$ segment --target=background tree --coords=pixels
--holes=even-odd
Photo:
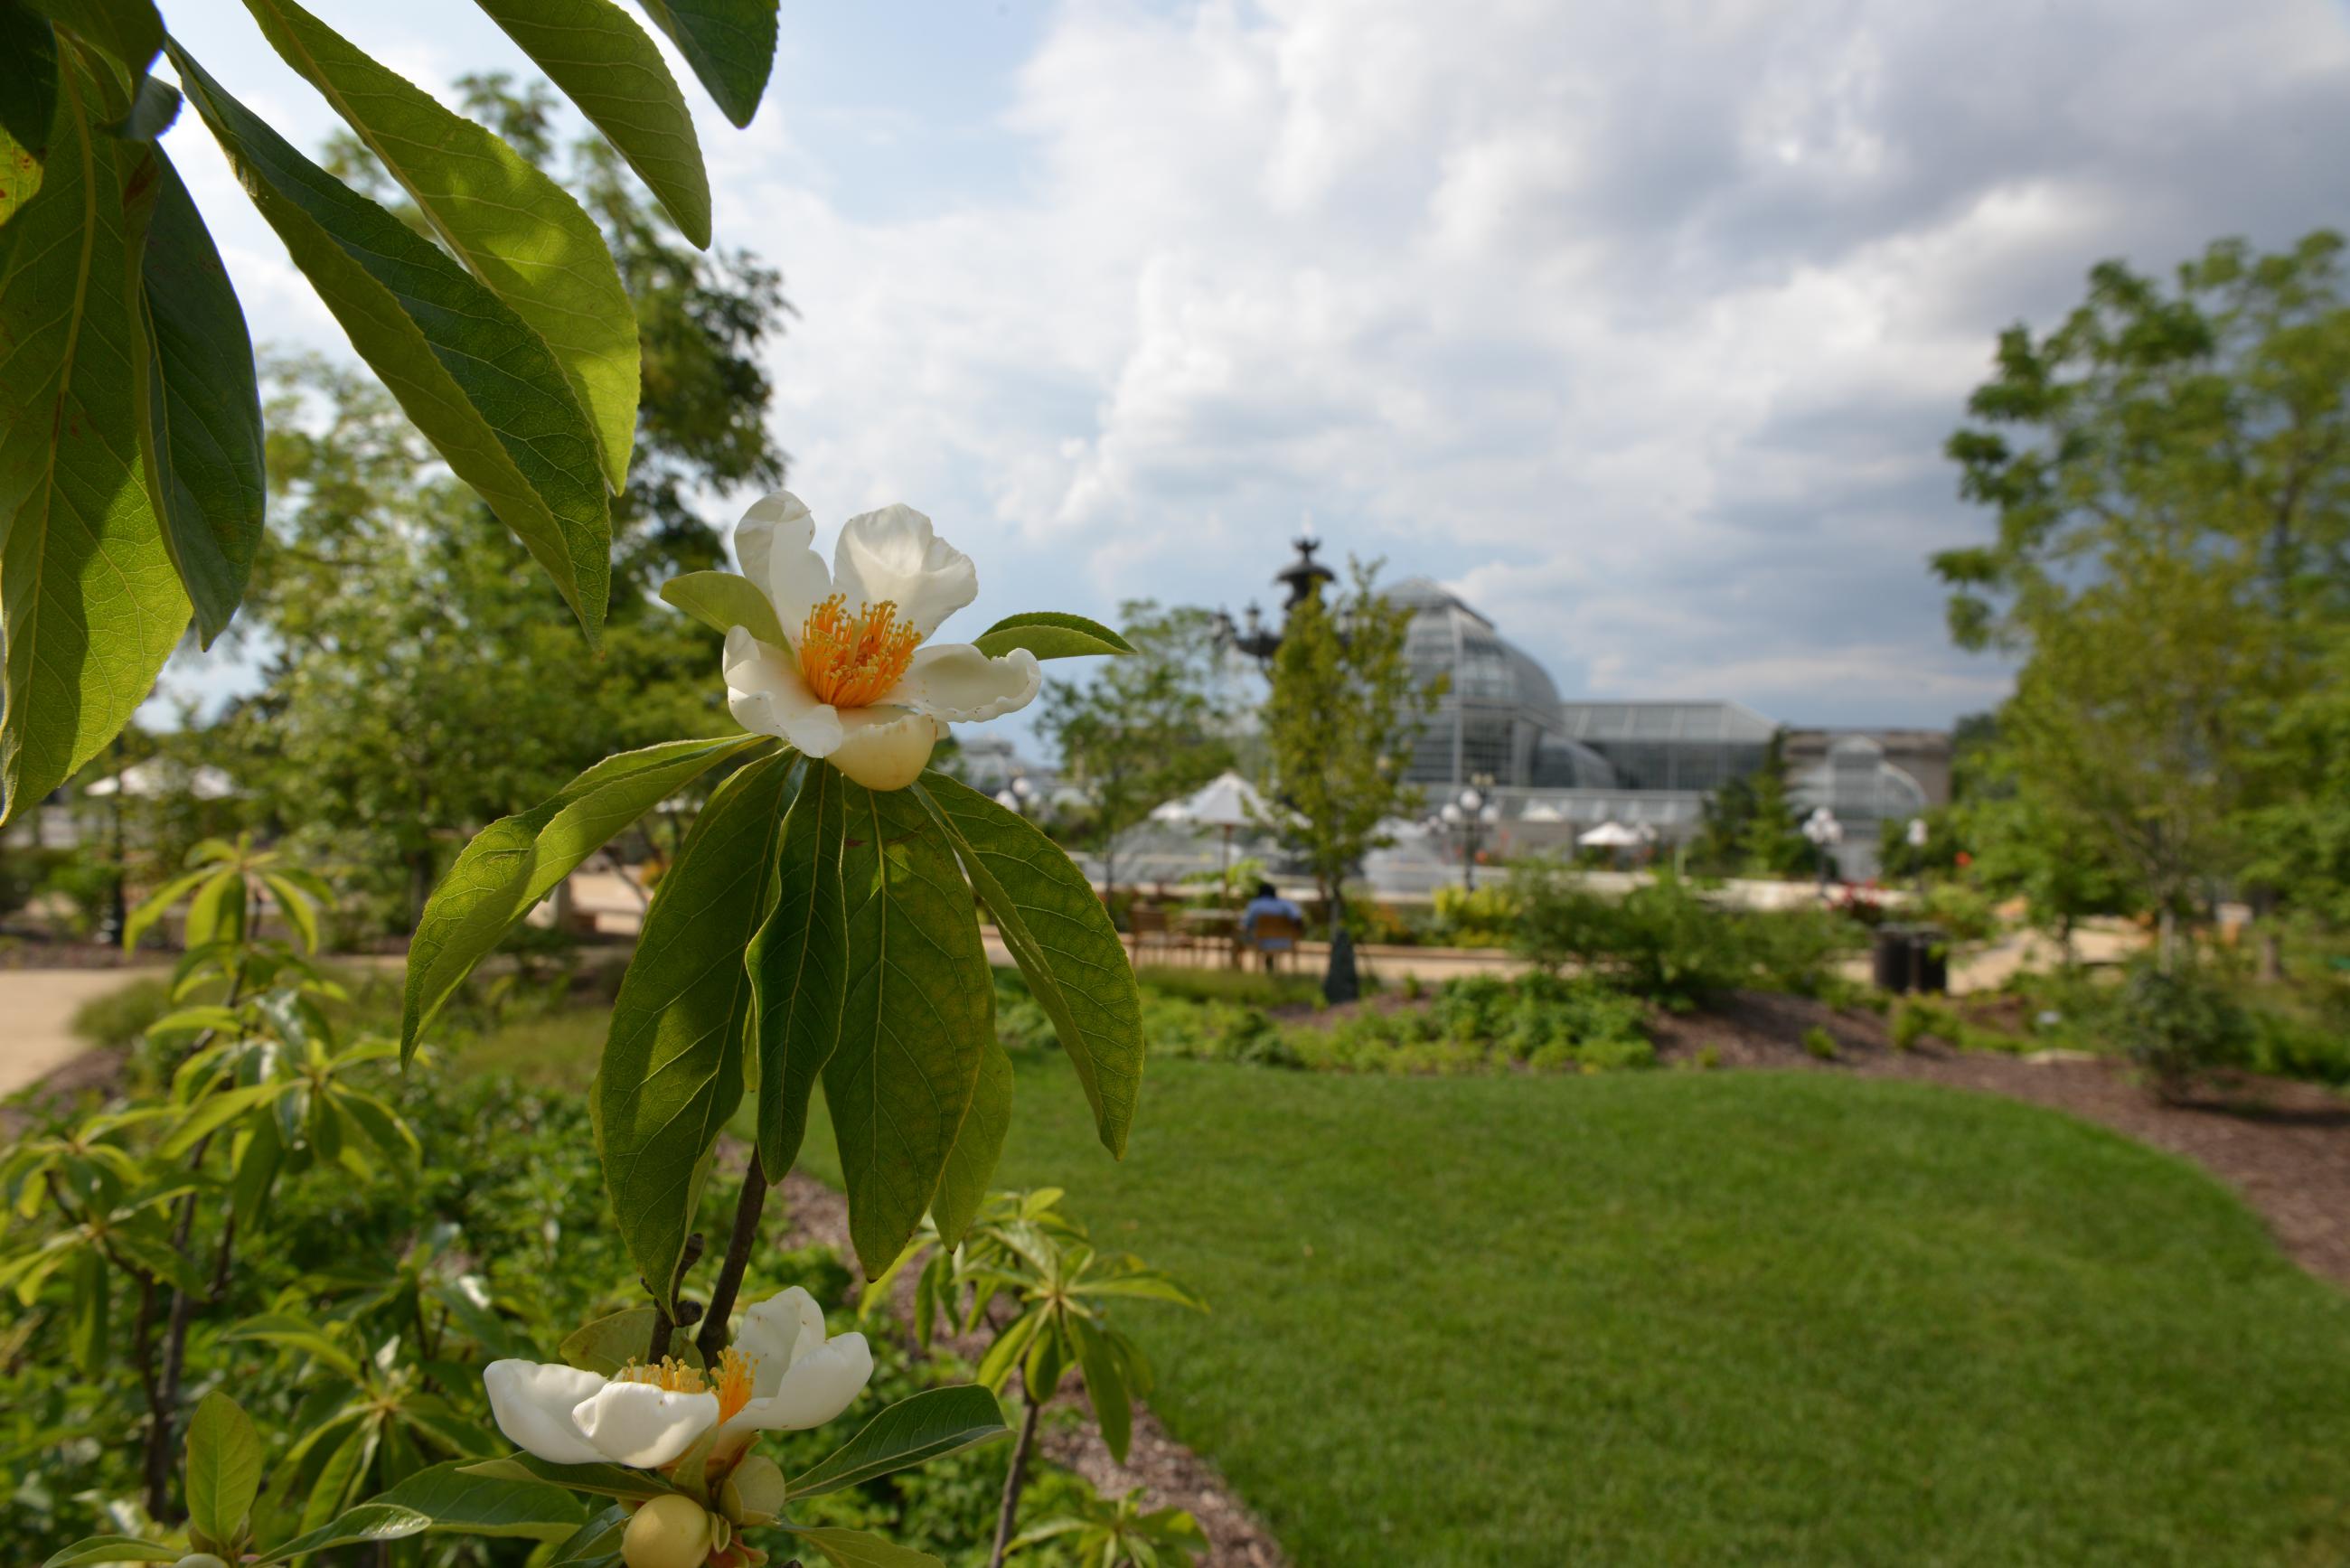
[[[1105,887],[1115,887],[1118,842],[1157,805],[1199,788],[1233,764],[1232,701],[1222,680],[1211,612],[1192,606],[1163,609],[1149,599],[1121,605],[1122,630],[1136,652],[1102,663],[1085,682],[1049,682],[1043,695],[1037,730],[1060,753],[1063,773],[1085,791],[1089,804],[1070,823],[1068,834],[1099,860]]]
[[[2045,337],[2017,325],[2001,336],[1996,373],[1969,401],[1975,421],[1950,440],[1965,496],[1999,513],[1995,542],[1937,556],[1959,641],[2022,655],[2017,694],[2002,711],[2004,765],[2054,821],[2090,834],[2100,859],[2130,877],[2133,897],[2162,911],[2168,955],[2172,920],[2200,883],[2261,870],[2245,850],[2248,827],[2279,801],[2303,798],[2323,781],[2274,766],[2272,744],[2290,699],[2309,687],[2320,652],[2350,606],[2350,309],[2344,300],[2341,239],[2318,232],[2284,253],[2258,256],[2241,242],[2220,242],[2181,268],[2168,290],[2114,261],[2092,270],[2088,299]],[[2253,881],[2248,890],[2265,898],[2279,887]]]
[[[1420,810],[1420,791],[1404,779],[1404,767],[1422,722],[1440,695],[1437,686],[1418,681],[1404,653],[1410,612],[1381,597],[1375,586],[1377,565],[1351,561],[1349,587],[1331,603],[1328,586],[1317,584],[1290,610],[1274,662],[1263,722],[1276,796],[1287,814],[1280,829],[1308,867],[1330,912],[1333,950],[1328,991],[1351,960],[1343,951],[1343,883],[1370,850],[1390,842],[1381,825]]]
[[[1728,780],[1705,800],[1700,830],[1690,846],[1690,858],[1698,867],[1711,873],[1785,876],[1803,871],[1813,860],[1814,852],[1801,832],[1793,801],[1784,753],[1784,731],[1774,731],[1766,745],[1762,763],[1752,774]]]

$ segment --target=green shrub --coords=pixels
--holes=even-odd
[[[1520,915],[1518,898],[1510,884],[1491,884],[1472,889],[1448,885],[1437,888],[1432,895],[1432,935],[1444,945],[1469,948],[1510,946]]]
[[[1835,980],[1830,965],[1856,938],[1851,924],[1816,911],[1762,913],[1722,909],[1710,904],[1691,885],[1666,871],[1618,898],[1603,898],[1556,865],[1533,865],[1519,869],[1512,887],[1522,913],[1514,929],[1516,949],[1540,970],[1553,973],[1573,964],[1632,993],[1682,1009],[1735,989],[1755,986],[1816,995]]]
[[[99,1048],[124,1048],[138,1044],[152,1023],[172,1010],[167,983],[161,979],[148,978],[132,981],[119,990],[101,994],[82,1003],[73,1014],[69,1026],[76,1036]]]
[[[1905,998],[1896,1005],[1892,1015],[1889,1033],[1890,1044],[1897,1052],[1908,1052],[1935,1029],[1939,1010],[1912,999]]]
[[[1816,1060],[1830,1061],[1838,1059],[1839,1050],[1834,1036],[1824,1027],[1814,1024],[1804,1030],[1802,1043],[1806,1054]]]
[[[2244,1064],[2250,1060],[2256,1031],[2251,1018],[2220,974],[2200,964],[2182,963],[2167,972],[2144,961],[2133,967],[2115,996],[2111,1021],[2115,1035],[2127,1057],[2147,1074],[2157,1093],[2168,1099],[2181,1096],[2199,1075],[2218,1067]]]

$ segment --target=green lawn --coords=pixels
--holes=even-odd
[[[1099,1236],[1179,1271],[1212,1298],[1212,1317],[1142,1304],[1128,1318],[1162,1372],[1156,1405],[1179,1437],[1213,1457],[1306,1568],[1323,1564],[2130,1564],[2336,1563],[2350,1560],[2350,1301],[2286,1263],[2248,1211],[2195,1168],[2095,1128],[2012,1102],[1835,1075],[1634,1073],[1593,1076],[1378,1078],[1155,1060],[1126,1162],[1100,1150],[1059,1055],[1015,1052],[1023,1088],[1000,1184],[1059,1184]],[[463,1060],[583,1085],[601,1033],[601,1015],[569,1012],[484,1040]],[[808,1168],[837,1176],[819,1117]]]
[[[1094,1142],[1061,1059],[1029,1053],[1002,1184],[1061,1183],[1098,1234],[1175,1269],[1212,1297],[1212,1317],[1142,1307],[1134,1322],[1163,1376],[1157,1405],[1179,1437],[1211,1455],[1304,1564],[1588,1563],[2184,1564],[2338,1563],[2350,1553],[2350,1302],[2284,1262],[2246,1210],[2189,1166],[2051,1113],[1929,1087],[1822,1075],[1678,1074],[1449,1079],[1357,1077],[1155,1062],[1127,1161],[1115,1166]]]

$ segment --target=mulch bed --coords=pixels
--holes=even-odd
[[[89,970],[126,968],[130,961],[118,945],[81,940],[54,940],[42,935],[27,935],[18,930],[0,934],[0,970]]]
[[[1179,1507],[1193,1514],[1211,1543],[1204,1561],[1213,1568],[1285,1568],[1287,1559],[1277,1543],[1210,1463],[1171,1438],[1152,1411],[1136,1401],[1128,1460],[1121,1466],[1113,1459],[1091,1420],[1077,1371],[1069,1371],[1053,1403],[1083,1410],[1088,1417],[1081,1427],[1048,1421],[1039,1428],[1038,1448],[1047,1458],[1079,1473],[1103,1495],[1115,1497],[1143,1487],[1149,1507]],[[845,1196],[795,1170],[782,1184],[789,1220],[788,1245],[820,1243],[835,1247],[856,1277],[847,1299],[853,1303],[864,1283],[850,1241]],[[910,1324],[916,1272],[909,1271],[899,1279],[892,1297],[899,1323]],[[986,1342],[974,1335],[947,1340],[950,1348],[975,1361]]]

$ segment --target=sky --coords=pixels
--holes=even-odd
[[[2163,272],[2223,234],[2274,248],[2317,226],[2350,227],[2350,7],[2342,0],[1478,0],[951,1],[837,5],[785,1],[770,93],[746,131],[726,124],[678,62],[712,177],[718,240],[780,267],[796,316],[770,350],[774,430],[821,528],[892,500],[916,505],[979,565],[981,600],[948,626],[971,636],[1004,613],[1050,607],[1115,620],[1122,600],[1268,606],[1293,535],[1446,584],[1544,663],[1567,698],[1729,697],[1790,723],[1939,725],[2000,700],[2008,670],[1950,646],[1929,554],[1989,536],[1990,515],[1960,502],[1942,448],[2004,325],[2058,319],[2101,258]],[[349,352],[191,115],[166,140],[231,265],[258,341]],[[396,6],[319,5],[321,16],[431,90],[472,69],[528,67],[501,33],[461,0],[407,0]],[[234,92],[313,150],[336,122],[231,0],[173,0],[174,34]],[[181,690],[223,690],[240,677],[189,662],[170,677]],[[710,497],[712,522],[730,522],[751,497]]]

